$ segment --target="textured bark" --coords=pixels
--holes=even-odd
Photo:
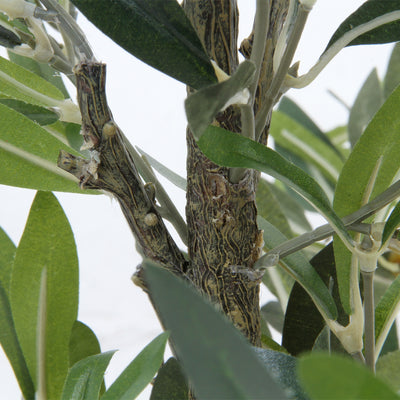
[[[261,250],[262,238],[256,222],[255,188],[256,182],[254,171],[248,171],[243,179],[237,184],[229,183],[229,169],[217,166],[205,157],[196,145],[192,134],[188,129],[187,136],[188,151],[187,166],[187,204],[186,211],[189,235],[188,239],[190,265],[189,274],[193,283],[227,314],[233,322],[248,338],[253,345],[260,345],[259,281],[248,274],[237,272],[235,266],[240,266],[244,269],[250,269],[258,258]],[[238,65],[237,46],[238,14],[235,0],[185,0],[184,5],[185,11],[197,32],[208,54],[227,73],[231,75]],[[240,109],[230,107],[227,111],[218,115],[217,120],[220,126],[235,132],[240,132]]]

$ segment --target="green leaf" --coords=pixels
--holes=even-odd
[[[26,103],[22,101],[13,99],[0,99],[0,103],[5,105],[24,115],[33,121],[41,125],[47,125],[55,123],[58,119],[58,115],[51,111],[43,107]]]
[[[324,321],[320,313],[311,298],[299,283],[295,283],[290,295],[286,310],[282,339],[282,344],[292,355],[296,355],[312,350],[315,342],[325,325]],[[336,304],[338,312],[338,322],[347,326],[348,318],[340,303],[336,277],[335,264],[332,244],[330,244],[313,257],[310,262],[326,286],[330,285],[331,292]],[[338,348],[336,338],[332,335],[332,348]]]
[[[253,349],[266,368],[277,381],[286,389],[286,393],[292,398],[298,400],[304,400],[309,399],[300,385],[297,376],[297,359],[289,355],[276,351],[254,347]]]
[[[0,282],[6,292],[7,296],[9,295],[9,290],[14,259],[16,250],[16,246],[0,226]]]
[[[341,159],[342,157],[340,151],[336,148],[327,135],[322,132],[322,131],[308,115],[292,100],[284,95],[279,103],[278,110],[283,113],[287,115],[310,132],[314,134],[316,138],[322,141],[332,149]]]
[[[79,321],[75,321],[72,330],[69,345],[69,362],[70,368],[77,362],[89,356],[101,353],[100,345],[98,340],[96,336],[92,330],[88,326],[83,323]]]
[[[63,384],[68,371],[69,363],[69,344],[72,327],[76,319],[78,300],[78,262],[73,234],[67,219],[61,207],[53,194],[45,192],[39,192],[34,199],[25,229],[16,253],[12,277],[10,302],[15,325],[19,341],[31,375],[37,389],[38,362],[37,353],[37,328],[39,308],[39,298],[42,270],[46,267],[47,275],[47,294],[45,328],[45,375],[48,397],[56,399],[60,397]]]
[[[400,202],[398,202],[392,211],[389,217],[386,221],[384,227],[384,229],[382,235],[382,247],[386,244],[388,240],[390,240],[396,230],[400,224]]]
[[[394,390],[399,393],[400,389],[400,367],[399,369],[400,361],[400,350],[398,350],[393,352],[379,358],[376,365],[376,373],[377,377],[383,381]]]
[[[315,135],[287,115],[280,112],[274,112],[273,114],[270,133],[278,144],[299,157],[303,160],[316,166],[326,178],[328,178],[332,183],[336,182],[343,164],[342,160],[335,150]]]
[[[400,276],[398,276],[392,283],[383,296],[380,300],[375,309],[375,336],[377,347],[379,351],[385,340],[393,323],[394,320],[398,314],[400,306]]]
[[[357,27],[383,15],[391,12],[400,10],[398,0],[387,0],[383,1],[379,0],[367,0],[340,25],[333,35],[328,44],[327,49],[335,42],[343,36],[344,34]],[[397,21],[390,23],[384,25],[367,32],[361,35],[351,42],[348,46],[364,44],[378,44],[382,43],[395,42],[400,40],[400,22],[398,19]]]
[[[138,147],[136,147],[140,154],[145,157],[146,161],[158,172],[176,186],[182,190],[186,191],[186,179],[177,174],[161,163],[147,153],[143,150]]]
[[[400,149],[400,115],[398,111],[400,104],[400,87],[393,92],[373,118],[356,144],[344,166],[337,183],[333,205],[334,209],[338,215],[343,216],[348,215],[357,210],[363,205],[364,192],[370,180],[371,175],[376,167],[378,160],[382,157],[381,164],[371,197],[371,200],[390,186],[400,167],[400,160],[397,156]],[[340,297],[346,312],[351,313],[351,309],[349,296],[350,292],[350,271],[351,253],[335,238],[334,243],[336,265],[340,291]]]
[[[0,25],[0,46],[2,46],[8,48],[13,48],[22,44],[22,42],[19,36],[12,30],[10,30],[6,28],[1,24]]]
[[[181,361],[190,381],[193,385],[196,396],[199,400],[210,399],[287,399],[282,390],[269,375],[247,341],[219,311],[191,287],[167,271],[147,260],[144,262],[146,279],[149,283],[154,301],[165,325],[171,332],[171,338],[178,357]]]
[[[374,376],[374,374],[363,365],[357,361],[335,355],[317,354],[313,354],[300,358],[298,362],[298,371],[300,379],[309,397],[316,400],[323,399],[358,400],[370,400],[374,399],[385,400],[394,400],[400,398],[391,388]]]
[[[150,400],[188,400],[188,385],[179,363],[175,358],[170,358],[167,362],[163,364],[159,370],[152,389]]]
[[[35,389],[20,346],[18,340],[14,325],[13,318],[9,301],[7,294],[1,282],[0,283],[0,344],[11,365],[18,382],[20,388],[25,399],[35,399]]]
[[[371,120],[374,115],[379,109],[384,102],[381,84],[376,69],[374,69],[367,78],[358,94],[350,112],[348,124],[348,130],[350,142],[352,147],[354,146],[362,134],[365,128]]]
[[[167,331],[158,336],[140,352],[138,356],[131,362],[106,392],[102,397],[102,400],[127,400],[136,398],[151,381],[162,364],[165,348],[169,335]]]
[[[48,106],[51,100],[64,100],[64,95],[56,87],[42,78],[28,70],[0,56],[0,93],[1,95],[19,100],[29,103],[42,106]],[[36,92],[40,95],[45,96],[46,100],[31,93],[32,90]]]
[[[400,83],[400,43],[396,43],[393,49],[388,65],[384,79],[384,97],[387,98]]]
[[[40,63],[31,58],[22,56],[15,53],[11,51],[8,51],[9,60],[21,66],[39,76],[43,78],[48,82],[55,86],[63,94],[65,98],[69,98],[70,96],[63,82],[60,72],[56,70],[47,64]]]
[[[209,126],[198,142],[200,148],[208,158],[220,165],[227,167],[252,168],[268,174],[288,185],[298,193],[312,205],[321,213],[343,238],[351,240],[342,222],[333,210],[326,195],[320,186],[308,175],[298,167],[286,160],[273,150],[242,136],[215,126]]]
[[[258,183],[256,195],[256,201],[258,214],[273,225],[279,230],[287,237],[294,237],[290,227],[285,215],[281,208],[281,204],[273,193],[270,187],[273,185],[261,178]]]
[[[254,79],[255,72],[256,68],[253,62],[246,60],[238,66],[234,74],[228,79],[224,81],[201,89],[190,95],[185,101],[185,110],[189,126],[197,141],[212,122],[217,113],[225,109],[227,104],[230,104],[231,100],[235,103],[232,99],[235,99],[237,95],[241,95],[244,90],[248,88]],[[249,100],[245,98],[245,103]],[[248,90],[246,95],[249,96]]]
[[[90,356],[83,359],[76,363],[69,371],[62,393],[61,400],[97,400],[99,397],[100,391],[103,381],[103,377],[106,369],[115,351],[110,351],[105,353]]]
[[[60,191],[80,193],[90,193],[90,191],[84,191],[79,188],[76,178],[57,167],[57,161],[60,149],[79,155],[80,154],[54,137],[43,128],[21,114],[1,104],[0,105],[0,157],[2,164],[0,171],[0,183],[7,185],[49,191]]]
[[[288,256],[280,260],[279,265],[297,281],[305,289],[319,309],[320,309],[331,319],[337,319],[337,312],[334,300],[329,292],[327,287],[302,252],[296,252],[296,253]],[[271,224],[266,221],[262,217],[258,217],[257,221],[261,229],[264,231],[263,236],[266,246],[271,249],[289,240]]]
[[[181,7],[176,0],[73,0],[73,2],[86,17],[108,36],[118,44],[133,55],[151,66],[196,89],[212,84],[217,81],[211,64],[196,33]]]
[[[261,310],[261,314],[265,321],[273,327],[277,331],[280,333],[282,332],[284,320],[284,316],[281,304],[276,301],[271,301],[262,306]]]

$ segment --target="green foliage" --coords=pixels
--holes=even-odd
[[[211,63],[189,20],[176,0],[73,0],[73,2],[88,19],[123,48],[138,58],[155,68],[196,89],[215,83],[216,79]]]
[[[361,6],[342,23],[333,35],[327,47],[328,48],[336,41],[349,31],[378,17],[382,16],[391,12],[400,10],[399,4],[397,0],[387,0],[383,1],[379,0],[369,0],[364,2]],[[349,45],[372,44],[395,42],[400,41],[400,35],[399,30],[400,24],[399,20],[391,23],[384,25],[363,34],[352,41]]]
[[[181,360],[190,381],[193,385],[197,398],[201,399],[220,398],[229,398],[233,399],[244,398],[287,399],[282,390],[272,379],[243,336],[208,302],[186,284],[168,272],[149,261],[145,261],[146,271],[146,278],[149,282],[156,305],[159,310],[164,324],[171,332],[171,339],[178,356]]]

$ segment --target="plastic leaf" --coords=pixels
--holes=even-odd
[[[323,310],[326,316],[330,319],[336,320],[337,312],[335,303],[327,287],[304,255],[300,252],[299,251],[280,260],[280,264],[307,292],[319,309]],[[260,228],[264,230],[264,241],[269,250],[289,240],[272,225],[260,217],[259,216],[258,221]]]
[[[268,174],[288,185],[297,192],[325,217],[336,229],[339,234],[344,238],[350,240],[349,236],[341,221],[333,211],[328,199],[321,187],[307,174],[299,168],[282,157],[273,150],[242,136],[214,126],[209,126],[206,131],[200,139],[198,145],[207,157],[217,164],[228,167],[252,168]]]
[[[343,168],[336,187],[334,202],[334,209],[338,215],[343,216],[348,215],[357,210],[363,205],[364,192],[369,182],[372,173],[376,167],[378,160],[382,157],[381,163],[371,196],[371,200],[390,186],[400,167],[400,160],[397,155],[400,149],[400,115],[398,111],[400,107],[400,86],[390,96],[371,121],[358,141]],[[352,313],[349,299],[350,287],[350,267],[351,253],[340,243],[335,238],[335,258],[341,298],[347,312]]]
[[[374,374],[363,365],[357,361],[335,355],[317,354],[312,354],[299,359],[298,364],[298,371],[300,379],[307,393],[311,399],[331,399],[354,400],[378,399],[383,400],[394,400],[400,398],[393,390],[384,383],[375,377]]]
[[[105,353],[90,356],[79,361],[70,369],[62,393],[61,400],[94,400],[99,398],[100,391],[103,381],[103,377],[106,369],[115,351],[110,351]]]
[[[397,350],[379,358],[376,365],[376,373],[377,377],[384,381],[396,391],[399,392],[400,390],[400,371],[399,367],[400,363],[400,350]]]
[[[165,347],[170,333],[164,332],[157,337],[141,351],[137,357],[131,362],[106,392],[102,397],[102,400],[126,400],[136,398],[151,381],[162,364]]]
[[[268,400],[287,399],[283,391],[270,376],[268,372],[256,355],[247,341],[220,312],[203,297],[187,284],[167,271],[147,260],[144,262],[146,279],[149,283],[154,301],[165,325],[171,332],[171,338],[179,358],[199,400],[212,399],[254,399],[258,398]]]
[[[358,94],[350,112],[348,124],[348,130],[351,146],[353,147],[362,134],[365,128],[371,120],[374,115],[384,102],[381,84],[376,69],[374,69],[367,78]]]
[[[79,188],[77,180],[73,177],[57,167],[57,161],[60,149],[62,149],[74,154],[81,155],[68,146],[51,135],[48,131],[21,114],[1,104],[0,105],[0,158],[2,161],[2,166],[0,170],[0,183],[7,185],[41,190],[56,191],[62,191],[80,193],[90,193],[90,191],[84,191]]]
[[[395,207],[392,211],[390,215],[385,224],[384,229],[382,235],[382,245],[384,245],[392,236],[400,224],[400,203],[397,203]]]
[[[189,126],[197,141],[212,122],[217,113],[225,109],[230,100],[243,91],[248,88],[254,78],[255,70],[255,64],[247,60],[240,64],[234,74],[226,80],[220,83],[206,87],[190,95],[185,101],[185,108]],[[245,99],[246,104],[249,99]]]
[[[108,36],[118,44],[133,55],[151,66],[196,89],[212,84],[217,81],[209,58],[206,54],[201,43],[190,22],[187,18],[182,8],[176,0],[73,0],[73,2],[85,16]]]
[[[34,199],[25,229],[16,253],[11,283],[10,298],[12,313],[18,338],[31,375],[36,387],[38,362],[37,355],[37,327],[39,308],[39,296],[42,271],[46,267],[47,275],[47,294],[45,328],[45,369],[48,398],[59,398],[69,365],[69,344],[72,327],[76,319],[78,302],[78,262],[73,234],[67,219],[61,207],[52,193],[39,192]]]
[[[384,97],[387,98],[400,83],[400,43],[396,43],[393,49],[384,79]]]
[[[367,0],[340,25],[331,38],[327,47],[328,48],[346,33],[351,30],[376,18],[394,11],[400,10],[400,8],[398,0],[387,0],[383,1],[379,0]],[[364,44],[377,44],[382,43],[395,42],[400,40],[400,20],[381,26],[366,33],[358,37],[349,44],[348,46]]]

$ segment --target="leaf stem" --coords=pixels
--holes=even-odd
[[[374,290],[373,286],[374,278],[374,272],[367,272],[361,271],[363,281],[364,301],[365,338],[365,352],[364,350],[365,355],[366,365],[375,373],[375,321]]]
[[[358,37],[365,33],[383,25],[396,21],[400,19],[400,10],[382,15],[366,23],[362,24],[347,32],[323,53],[317,63],[305,74],[299,77],[287,76],[285,82],[288,87],[295,88],[303,88],[311,83],[337,54],[345,47]]]

